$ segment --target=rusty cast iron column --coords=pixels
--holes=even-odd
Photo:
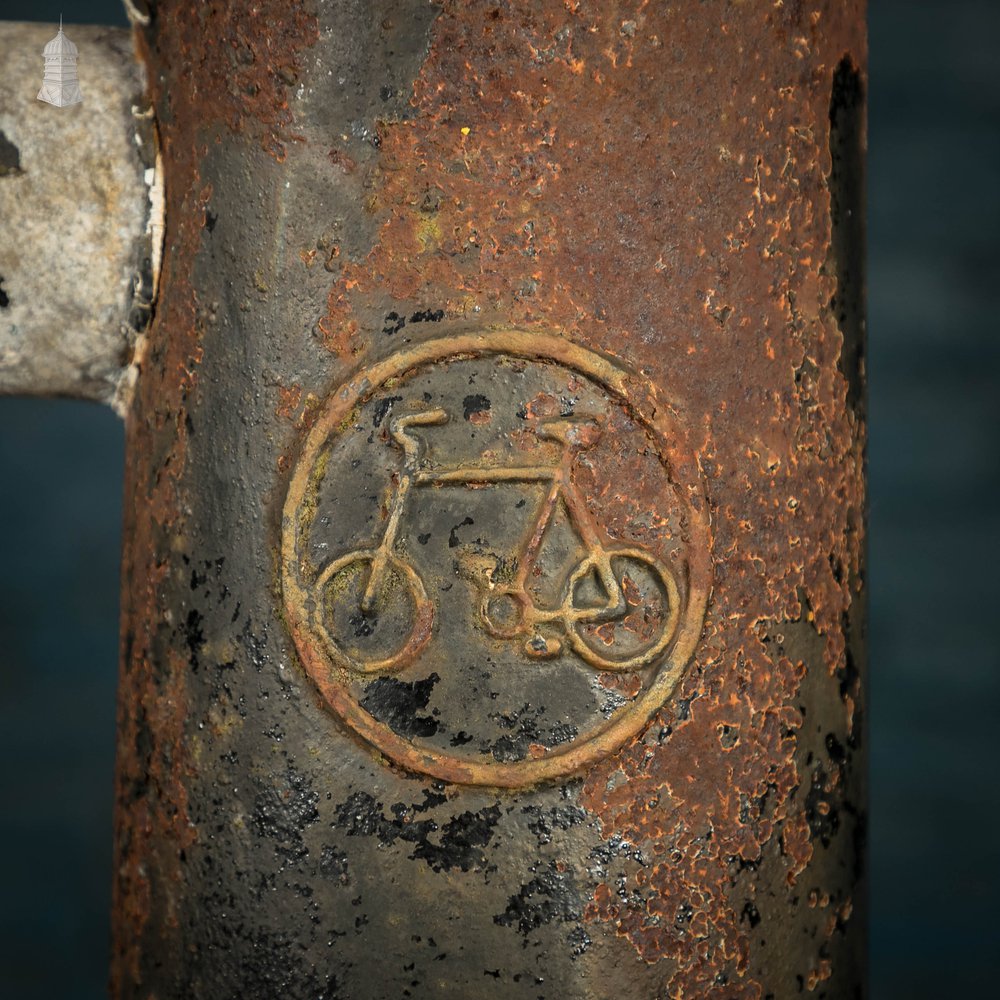
[[[863,988],[863,307],[864,7],[861,2],[676,3],[580,0],[193,3],[157,2],[136,32],[148,74],[164,172],[165,239],[154,320],[136,349],[137,380],[128,420],[113,992],[119,998],[712,998],[859,997]]]

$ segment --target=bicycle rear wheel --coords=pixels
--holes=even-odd
[[[586,558],[570,576],[572,591],[568,598],[575,617],[567,626],[567,636],[572,649],[586,662],[597,670],[619,672],[638,670],[649,665],[668,647],[676,632],[680,616],[680,592],[672,572],[661,562],[649,553],[637,548],[623,548],[609,551],[612,569],[625,601],[625,608],[620,615],[608,615],[587,591],[597,589]]]

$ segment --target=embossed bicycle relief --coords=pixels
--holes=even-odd
[[[404,767],[452,781],[510,787],[567,774],[613,751],[642,728],[676,684],[700,634],[709,585],[707,519],[695,467],[645,386],[602,357],[555,337],[508,331],[432,340],[370,367],[330,396],[295,465],[283,517],[282,583],[286,614],[304,665],[331,708],[359,734]]]

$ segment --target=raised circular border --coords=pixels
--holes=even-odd
[[[353,730],[389,760],[409,770],[451,783],[500,788],[519,788],[570,775],[610,755],[640,733],[672,693],[699,642],[711,586],[710,531],[708,510],[695,461],[678,448],[677,429],[667,420],[668,404],[656,399],[656,389],[649,381],[630,374],[608,359],[560,337],[522,330],[468,332],[424,341],[363,368],[330,395],[296,458],[282,515],[280,559],[282,597],[288,626],[307,673],[331,709]],[[690,516],[687,571],[688,602],[670,651],[644,694],[628,710],[582,741],[556,748],[542,756],[511,763],[463,761],[446,754],[418,748],[367,713],[336,678],[349,672],[333,662],[313,638],[305,609],[309,594],[298,583],[296,550],[303,507],[318,458],[332,434],[351,412],[389,379],[402,377],[414,368],[439,361],[505,354],[533,361],[555,362],[578,372],[605,388],[653,438],[675,485],[686,491],[686,506]]]

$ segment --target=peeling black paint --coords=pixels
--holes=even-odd
[[[578,734],[577,726],[561,722],[547,728],[539,723],[546,712],[545,706],[532,706],[525,703],[519,710],[506,714],[495,713],[488,716],[498,727],[511,731],[492,742],[483,742],[478,749],[481,755],[492,755],[497,761],[508,762],[524,759],[533,743],[551,747],[572,741]]]
[[[564,922],[581,919],[582,906],[572,867],[567,867],[563,871],[555,861],[549,863],[546,869],[522,886],[517,894],[510,897],[506,908],[502,914],[494,916],[494,922],[501,925],[516,927],[522,935],[526,936],[538,928],[553,921]]]
[[[373,409],[372,424],[373,428],[378,428],[394,403],[399,401],[403,398],[400,396],[390,396],[379,401]]]
[[[366,792],[356,792],[337,808],[333,825],[350,837],[373,837],[381,847],[388,847],[399,841],[414,845],[409,859],[422,861],[435,872],[445,872],[453,870],[487,872],[494,868],[483,851],[492,841],[501,816],[500,805],[496,804],[474,812],[467,810],[452,817],[441,825],[434,819],[413,819],[417,815],[446,803],[445,796],[425,792],[425,802],[416,806],[397,802],[390,807],[391,818],[385,814],[382,803]]]
[[[491,401],[483,395],[479,394],[471,394],[464,397],[463,402],[463,415],[465,420],[471,420],[474,415],[489,412],[491,408]]]
[[[438,673],[433,673],[423,680],[411,682],[403,682],[391,677],[378,677],[366,686],[361,705],[375,718],[389,725],[395,732],[408,737],[430,737],[438,731],[439,722],[430,715],[417,715],[418,711],[426,708],[430,700],[434,686],[440,679]]]
[[[460,544],[460,540],[458,536],[458,529],[462,527],[474,525],[474,520],[467,516],[458,524],[452,527],[450,532],[448,544],[450,548],[455,548]]]
[[[522,813],[529,817],[528,828],[536,837],[540,846],[552,842],[554,830],[564,831],[587,821],[587,812],[571,802],[563,805],[551,806],[547,810],[533,804],[522,807]]]
[[[317,807],[319,796],[303,774],[289,766],[279,784],[265,788],[257,795],[253,812],[250,821],[251,828],[256,835],[275,841],[275,852],[290,861],[299,861],[309,853],[304,841],[303,830],[319,818]]]

